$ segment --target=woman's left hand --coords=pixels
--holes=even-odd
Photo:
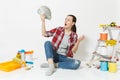
[[[79,42],[83,40],[85,37],[83,34],[82,36],[80,36],[78,40]]]
[[[76,53],[76,52],[78,48],[79,44],[85,37],[84,35],[83,35],[79,37],[76,43],[72,49],[72,52],[75,53]]]

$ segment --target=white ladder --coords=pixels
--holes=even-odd
[[[87,63],[87,66],[92,67],[90,66],[94,65],[95,62],[100,60],[103,59],[107,61],[119,61],[118,54],[120,54],[120,44],[119,46],[120,42],[120,28],[107,26],[105,27],[103,27],[103,31],[109,30],[108,31],[108,35],[109,33],[110,40],[114,40],[113,39],[112,31],[110,30],[118,30],[119,31],[117,40],[116,41],[116,45],[111,46],[113,47],[112,53],[111,51],[112,55],[110,56],[104,55],[100,55],[102,54],[97,52],[99,47],[102,47],[101,42],[102,43],[106,43],[104,42],[106,41],[98,40],[98,42],[92,55],[92,57],[89,63]],[[107,47],[108,46],[103,46],[103,47]],[[96,57],[97,55],[97,59]],[[96,58],[96,59],[95,60],[95,58]]]

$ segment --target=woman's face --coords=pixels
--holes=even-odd
[[[65,28],[72,28],[72,27],[75,23],[73,21],[73,17],[71,16],[67,16],[65,20]]]

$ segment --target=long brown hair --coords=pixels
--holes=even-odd
[[[67,15],[70,16],[74,19],[72,20],[75,24],[77,20],[75,16],[70,14],[71,15]],[[76,25],[74,24],[71,29],[72,31],[76,33],[77,29],[76,31]]]

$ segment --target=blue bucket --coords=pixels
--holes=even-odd
[[[100,70],[103,71],[108,71],[108,61],[100,61]]]

